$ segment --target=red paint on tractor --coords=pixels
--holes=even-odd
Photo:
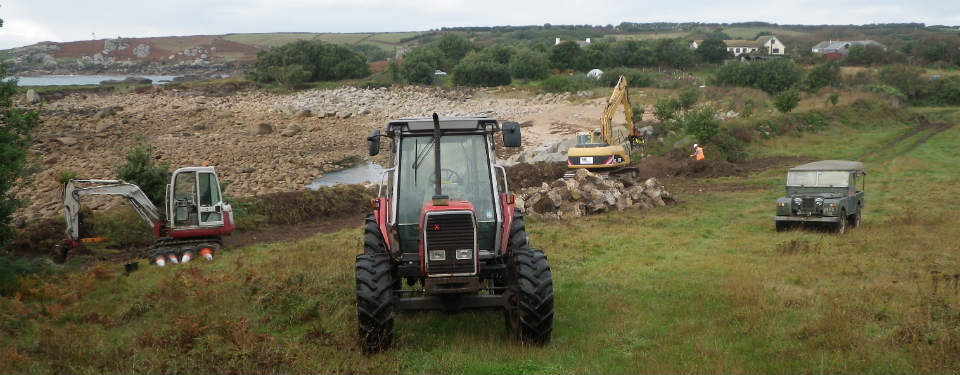
[[[379,227],[387,252],[392,254],[391,247],[390,238],[388,235],[387,219],[390,202],[385,196],[371,200],[375,203],[374,217]]]
[[[515,203],[509,203],[508,196],[507,194],[502,193],[500,198],[504,220],[501,238],[501,252],[507,255],[509,238],[515,207]]]

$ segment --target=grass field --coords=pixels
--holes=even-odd
[[[760,32],[770,32],[774,35],[787,36],[797,36],[807,34],[804,32],[775,27],[730,27],[722,29],[722,31],[734,39],[739,39],[754,40],[756,35]]]
[[[213,263],[198,262],[166,268],[147,267],[123,277],[120,264],[94,264],[83,270],[20,280],[20,297],[0,297],[0,372],[224,372],[587,373],[948,373],[960,372],[960,231],[954,203],[960,192],[960,127],[920,127],[913,123],[867,122],[854,128],[832,122],[828,131],[772,139],[752,145],[754,154],[861,159],[868,169],[863,226],[842,236],[812,229],[775,233],[772,221],[774,199],[782,193],[783,170],[769,170],[749,176],[685,181],[690,186],[674,186],[680,205],[646,211],[627,211],[590,217],[573,222],[528,222],[532,245],[543,248],[551,261],[556,299],[553,341],[546,347],[524,347],[506,339],[502,313],[488,312],[403,314],[397,319],[395,347],[380,355],[362,356],[357,347],[353,258],[361,249],[360,228],[315,236],[304,241],[223,251]],[[960,119],[955,108],[923,108],[925,117],[954,124]]]

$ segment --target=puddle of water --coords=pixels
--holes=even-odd
[[[355,167],[349,168],[334,172],[328,173],[309,184],[305,187],[315,190],[322,186],[332,186],[338,184],[361,184],[367,182],[379,183],[381,175],[384,168],[376,163],[367,163]]]

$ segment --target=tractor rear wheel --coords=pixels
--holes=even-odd
[[[511,249],[508,260],[508,272],[510,276],[512,295],[505,314],[509,333],[524,343],[529,343],[537,345],[544,345],[549,342],[552,330],[552,323],[554,311],[553,301],[552,277],[547,259],[541,250],[533,249],[528,246],[524,246],[517,249]]]
[[[395,306],[393,290],[392,261],[385,253],[365,253],[356,256],[356,272],[357,306],[360,344],[364,353],[372,353],[380,351],[388,347],[392,341]]]

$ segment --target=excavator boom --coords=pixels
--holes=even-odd
[[[601,117],[601,136],[606,144],[613,145],[618,142],[613,139],[612,128],[612,119],[615,114],[618,107],[622,104],[626,122],[629,126],[628,129],[633,135],[635,126],[632,119],[633,115],[631,104],[629,98],[627,86],[627,81],[624,76],[620,76],[616,85],[606,105]]]
[[[91,179],[87,180],[70,180],[64,190],[64,206],[66,221],[66,234],[69,239],[75,241],[79,241],[79,221],[78,217],[80,206],[79,200],[81,196],[96,195],[116,195],[125,197],[131,204],[140,216],[148,225],[153,226],[162,220],[161,214],[157,208],[137,185],[132,184],[119,180],[100,180]],[[78,187],[78,184],[90,186]]]

